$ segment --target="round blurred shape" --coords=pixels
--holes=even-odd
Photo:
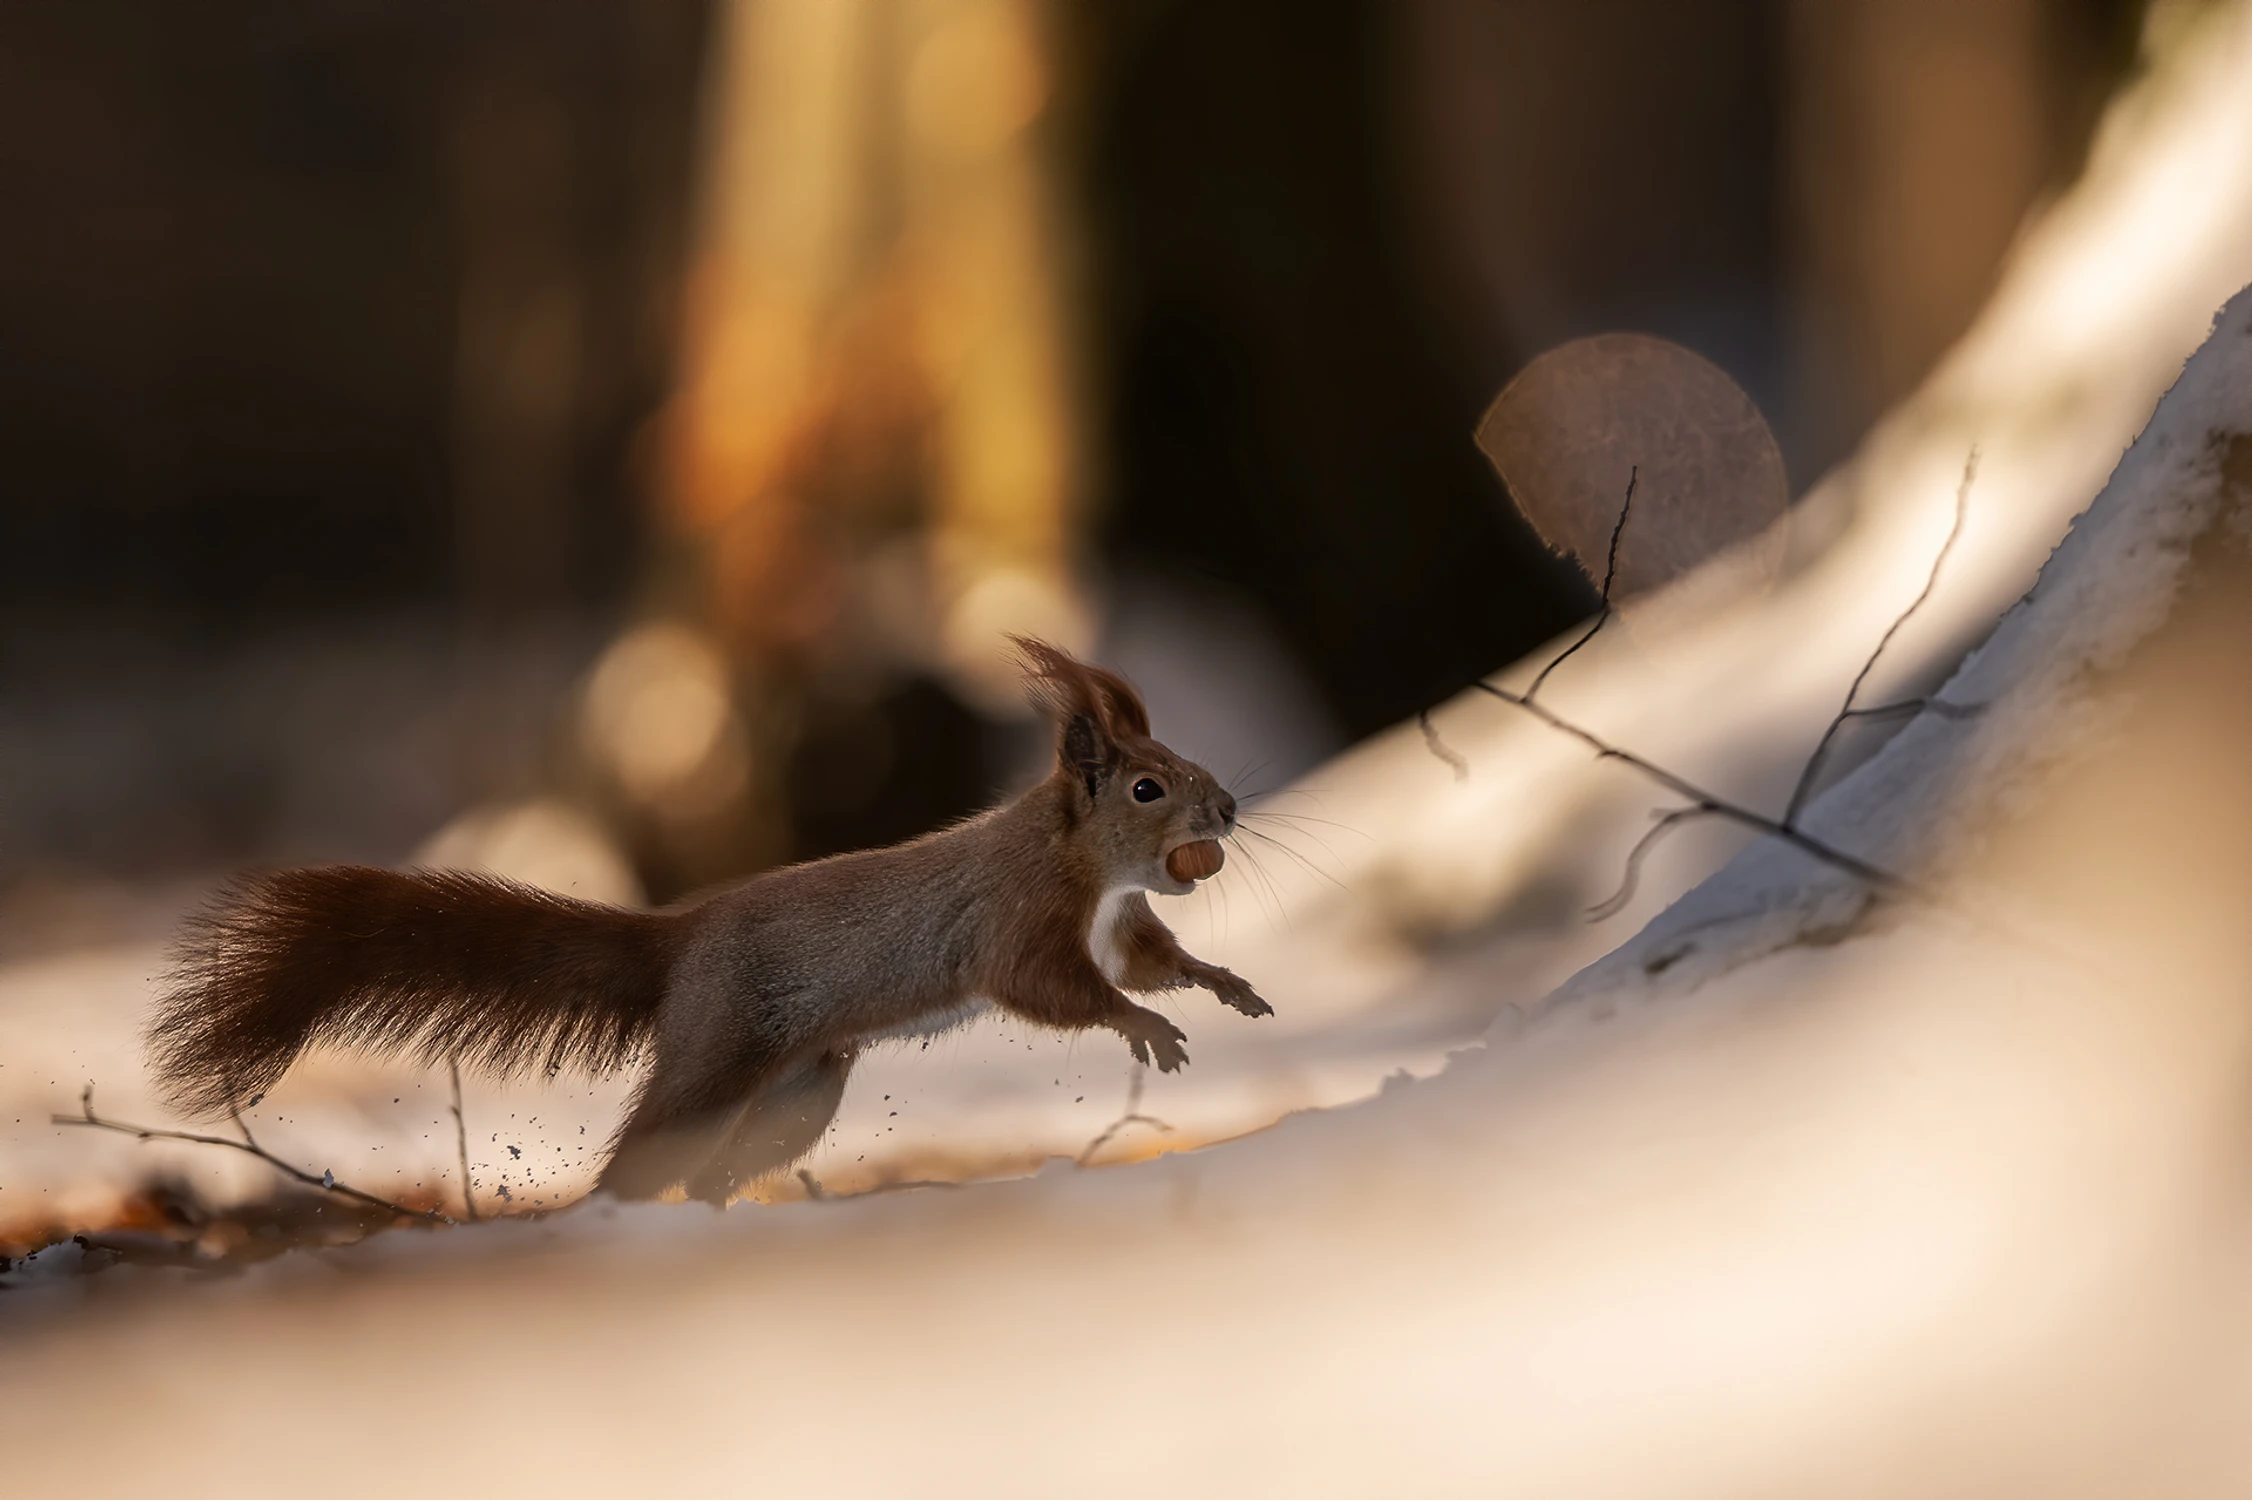
[[[417,849],[411,863],[426,867],[480,870],[560,894],[622,906],[639,906],[644,900],[643,888],[628,860],[594,820],[578,809],[552,798],[520,803],[475,807],[455,818]]]
[[[1481,418],[1476,439],[1524,515],[1548,545],[1573,559],[1598,586],[1604,580],[1613,533],[1633,477],[1632,509],[1619,539],[1613,602],[1657,588],[1723,551],[1769,532],[1790,505],[1788,483],[1773,432],[1749,396],[1716,365],[1680,345],[1647,334],[1611,333],[1576,340],[1541,354],[1508,384]],[[1771,578],[1779,547],[1760,575]]]
[[[630,799],[652,811],[680,819],[714,813],[741,794],[749,779],[748,738],[734,704],[728,664],[718,648],[698,632],[676,623],[652,623],[629,632],[606,651],[589,679],[581,714],[581,740],[591,758],[608,770]]]
[[[1016,654],[1008,639],[1011,634],[1031,636],[1083,655],[1092,644],[1092,623],[1085,609],[1062,584],[1048,576],[1018,567],[999,567],[983,572],[971,581],[946,613],[942,627],[943,651],[952,679],[970,703],[991,714],[1016,718],[1026,712]]]

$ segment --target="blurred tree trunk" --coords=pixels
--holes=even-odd
[[[1957,338],[1986,298],[2028,212],[2075,173],[2107,81],[2132,48],[2138,4],[2099,0],[1787,0],[1787,230],[1796,322],[1796,413],[1815,449],[1838,453],[1913,387]]]
[[[526,796],[554,782],[558,708],[549,675],[524,666],[574,649],[590,608],[634,582],[642,480],[629,463],[635,436],[670,379],[689,181],[684,89],[692,91],[706,26],[700,3],[611,7],[577,5],[475,16],[443,67],[442,173],[456,270],[451,404],[453,577],[460,660],[456,774],[462,801]]]

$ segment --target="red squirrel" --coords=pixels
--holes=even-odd
[[[609,1072],[647,1051],[653,1060],[613,1141],[596,1189],[624,1198],[651,1198],[676,1185],[715,1204],[810,1152],[833,1119],[855,1057],[874,1041],[944,1032],[990,1005],[1045,1027],[1116,1030],[1138,1059],[1170,1072],[1187,1062],[1184,1032],[1125,993],[1201,987],[1250,1017],[1272,1009],[1236,974],[1189,956],[1151,910],[1145,892],[1185,893],[1222,866],[1236,803],[1208,772],[1152,738],[1144,702],[1125,678],[1039,641],[1016,637],[1031,697],[1055,728],[1055,766],[1016,800],[904,844],[775,869],[668,911],[639,912],[563,897],[479,873],[342,866],[291,870],[239,882],[187,926],[146,1038],[159,1086],[188,1114],[223,1114],[271,1086],[308,1044],[324,1043],[508,1071],[575,1066]]]

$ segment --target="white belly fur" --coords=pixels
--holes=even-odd
[[[1139,885],[1122,885],[1107,890],[1100,899],[1090,924],[1087,940],[1088,952],[1099,971],[1114,984],[1123,986],[1127,960],[1120,930],[1127,898],[1144,888]]]

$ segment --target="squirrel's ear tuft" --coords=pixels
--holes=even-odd
[[[1137,691],[1119,674],[1083,662],[1057,647],[1030,637],[1011,636],[1018,650],[1032,705],[1057,724],[1059,760],[1076,773],[1092,777],[1117,760],[1119,741],[1128,736],[1146,737],[1150,731],[1147,711]]]

